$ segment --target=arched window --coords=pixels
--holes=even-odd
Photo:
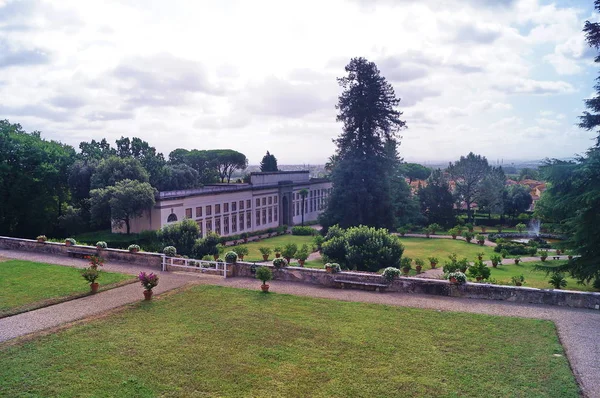
[[[172,213],[168,216],[167,221],[168,222],[176,222],[177,220],[177,216],[173,213]]]

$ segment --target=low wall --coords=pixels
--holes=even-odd
[[[399,277],[389,284],[386,291],[444,296],[508,301],[521,303],[544,304],[577,308],[593,309],[600,310],[600,293],[583,292],[498,285],[479,283],[468,283],[461,285],[452,284],[445,280],[429,279],[406,277]],[[336,285],[333,279],[378,284],[386,283],[380,275],[374,273],[348,272],[342,272],[334,274],[326,273],[326,270],[294,267],[286,267],[279,270],[269,266],[273,269],[274,279],[332,287]],[[252,263],[239,263],[234,266],[234,276],[249,277],[255,277],[251,271]]]
[[[67,250],[75,250],[79,252],[84,252],[90,255],[98,255],[107,260],[125,262],[154,267],[161,269],[163,255],[158,253],[150,253],[144,252],[132,253],[127,250],[117,249],[104,249],[100,250],[92,246],[75,245],[67,246],[63,243],[49,242],[39,243],[35,240],[6,237],[0,236],[0,248],[33,252],[63,255],[68,256]]]

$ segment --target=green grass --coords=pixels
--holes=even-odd
[[[405,248],[403,257],[409,257],[413,259],[420,258],[424,260],[428,266],[427,258],[431,256],[437,257],[440,261],[439,265],[443,265],[444,261],[448,260],[448,256],[453,253],[456,253],[459,259],[466,257],[469,261],[473,261],[477,259],[477,254],[481,252],[485,253],[484,260],[489,259],[494,253],[493,248],[474,244],[459,240],[433,238],[429,239],[425,238],[417,238],[401,237],[400,239]],[[427,265],[425,268],[428,269]]]
[[[522,286],[537,288],[549,289],[553,288],[548,282],[551,275],[548,275],[543,271],[534,270],[536,265],[561,265],[566,263],[566,261],[562,261],[548,260],[544,262],[539,261],[535,262],[522,262],[515,266],[514,260],[504,259],[503,264],[495,268],[491,268],[491,278],[495,279],[499,284],[508,285],[512,285],[511,277],[516,276],[523,275],[526,283]],[[585,285],[577,284],[576,280],[566,276],[567,283],[566,290],[571,290],[597,292],[598,290],[594,289],[592,285]]]
[[[548,321],[436,311],[317,299],[210,286],[199,286],[152,302],[141,302],[122,312],[25,343],[0,348],[0,396],[76,396],[153,397],[157,396],[248,397],[406,397],[483,397],[578,397],[578,388],[552,323]]]
[[[312,250],[314,236],[300,236],[287,234],[279,236],[263,239],[259,242],[251,242],[237,246],[246,246],[249,250],[249,254],[244,257],[244,261],[263,261],[263,257],[258,248],[264,246],[269,247],[273,249],[277,246],[281,246],[282,250],[286,244],[295,243],[298,247],[299,250],[303,244],[307,244],[310,250]],[[275,256],[274,250],[273,253],[269,255],[269,260],[273,260]],[[231,247],[227,247],[224,251],[229,251]]]
[[[42,306],[48,301],[52,301],[73,295],[82,294],[90,291],[89,283],[82,278],[80,269],[70,267],[40,263],[18,260],[11,260],[0,263],[0,312],[0,316],[3,316]],[[103,286],[133,279],[134,276],[117,273],[103,272],[97,282]]]

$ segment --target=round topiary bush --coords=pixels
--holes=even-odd
[[[175,247],[173,246],[166,246],[163,250],[163,254],[170,257],[174,257],[177,255],[177,251]]]
[[[287,264],[286,260],[282,258],[275,258],[273,261],[273,266],[278,269],[286,266]]]
[[[238,257],[237,253],[233,251],[230,251],[225,254],[225,261],[230,264],[235,264],[238,258]]]
[[[386,282],[390,283],[396,278],[400,276],[400,270],[396,268],[392,267],[387,267],[384,271],[382,275]]]

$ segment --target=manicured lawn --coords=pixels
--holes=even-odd
[[[197,286],[149,303],[141,302],[119,313],[17,346],[0,348],[0,396],[84,396],[153,397],[157,396],[320,397],[460,396],[465,397],[578,397],[578,388],[551,322],[538,320],[425,310],[326,300],[209,286]]]
[[[403,257],[409,257],[413,259],[420,258],[426,262],[425,270],[429,268],[427,258],[431,256],[437,257],[440,261],[439,266],[443,265],[444,261],[447,261],[449,254],[456,253],[459,259],[465,257],[470,261],[476,261],[478,252],[485,252],[484,260],[489,259],[491,255],[495,254],[493,248],[474,244],[459,240],[433,238],[429,239],[425,238],[419,238],[399,237],[405,248]]]
[[[249,250],[249,254],[244,257],[244,261],[263,261],[263,257],[258,248],[264,246],[274,249],[277,246],[281,246],[282,250],[286,244],[295,243],[298,247],[299,250],[303,244],[307,244],[310,252],[312,249],[314,236],[300,236],[287,234],[283,235],[264,239],[258,242],[251,242],[237,246],[246,246]],[[271,261],[276,257],[273,249],[273,252],[269,257]],[[232,247],[227,247],[224,251],[228,251]]]
[[[86,293],[90,290],[89,284],[81,277],[81,270],[77,268],[18,260],[0,261],[0,317],[27,309],[38,308],[44,301],[57,299],[68,296]],[[111,284],[135,278],[133,276],[124,274],[103,272],[97,282],[102,286]]]
[[[491,278],[495,279],[499,284],[512,285],[511,278],[515,276],[523,275],[526,283],[522,286],[547,289],[553,288],[548,282],[551,275],[546,275],[545,271],[538,271],[534,269],[534,265],[560,265],[565,263],[565,261],[561,261],[547,260],[545,263],[540,261],[536,262],[519,263],[519,265],[515,265],[513,260],[504,259],[503,264],[495,268],[491,268]],[[567,282],[566,290],[572,290],[596,292],[592,285],[583,285],[577,284],[576,280],[566,276]]]

